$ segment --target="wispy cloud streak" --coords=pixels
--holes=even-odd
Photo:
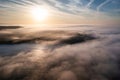
[[[97,7],[97,11],[100,11],[101,7],[102,9],[103,7],[104,6],[109,2],[112,0],[107,0],[102,3]]]
[[[94,1],[95,0],[90,0],[90,2],[88,3],[86,7],[89,8],[91,7],[91,5]]]

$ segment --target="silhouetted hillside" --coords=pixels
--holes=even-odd
[[[23,28],[20,26],[0,26],[0,30],[11,29]]]
[[[57,45],[66,44],[72,45],[73,44],[84,42],[91,40],[96,39],[95,36],[81,33],[73,32],[71,32],[67,31],[69,32],[61,31],[43,31],[39,32],[30,34],[29,33],[23,34],[4,34],[2,35],[1,33],[0,38],[0,44],[15,44],[30,43],[34,43],[49,42],[56,42]]]

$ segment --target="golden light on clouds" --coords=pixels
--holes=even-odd
[[[73,0],[37,0],[0,0],[0,24],[114,24],[119,25],[120,17],[119,11],[120,13],[120,11],[118,7],[116,6],[119,6],[119,0],[114,0],[114,4],[112,0],[101,1],[89,0],[77,0],[79,1]],[[109,8],[107,7],[110,6]],[[79,4],[81,5],[78,5]],[[85,5],[82,5],[83,4]]]
[[[30,11],[30,13],[33,19],[37,21],[44,21],[44,20],[48,19],[49,14],[50,14],[48,10],[48,9],[38,6],[34,6],[36,7],[32,7]]]

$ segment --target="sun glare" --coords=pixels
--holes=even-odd
[[[49,14],[48,10],[44,8],[40,7],[33,7],[31,11],[31,13],[34,19],[38,21],[42,21],[46,19],[47,19],[47,18]]]

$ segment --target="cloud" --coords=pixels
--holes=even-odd
[[[90,0],[90,2],[88,3],[86,7],[89,8],[91,7],[91,5],[94,1],[95,0]]]
[[[97,11],[100,11],[101,8],[109,2],[112,0],[107,0],[102,3],[97,7]]]
[[[28,51],[25,50],[26,48],[12,56],[7,55],[3,57],[1,55],[0,58],[0,79],[3,80],[66,80],[64,79],[71,80],[90,80],[88,79],[95,80],[119,80],[120,78],[120,69],[119,65],[120,61],[120,53],[119,55],[120,48],[119,50],[120,42],[120,33],[119,28],[110,28],[109,26],[109,29],[104,27],[89,27],[89,26],[85,29],[81,29],[77,32],[81,33],[81,31],[83,31],[82,33],[89,33],[92,29],[92,33],[97,36],[101,37],[92,41],[88,41],[83,43],[77,43],[73,45],[66,45],[57,48],[52,51],[48,50],[51,49],[47,47],[42,44],[37,44],[33,46],[31,45],[33,44],[29,44],[30,50]],[[50,37],[56,37],[60,40],[61,37],[64,38],[75,35],[70,31],[65,31],[56,31],[51,34],[52,31],[44,31],[44,36],[49,34]],[[10,48],[9,49],[13,49],[21,47],[22,46],[17,45],[13,47],[8,47]],[[8,49],[8,48],[5,47],[6,49],[1,49],[0,47],[0,51],[1,51]],[[28,35],[33,34],[30,30],[30,33],[27,33]],[[33,36],[37,36],[41,34],[37,34]],[[77,25],[77,31],[79,27]],[[42,45],[45,48],[41,48]],[[8,53],[10,53],[10,50],[8,50]],[[66,29],[62,27],[63,29],[64,30]],[[116,33],[117,31],[117,34],[113,34]],[[16,31],[19,32],[19,31],[20,30]],[[49,43],[46,44],[49,45]],[[42,34],[43,36],[43,31]],[[48,32],[50,33],[45,33]],[[55,35],[52,34],[54,33]],[[1,52],[0,55],[2,54]]]

